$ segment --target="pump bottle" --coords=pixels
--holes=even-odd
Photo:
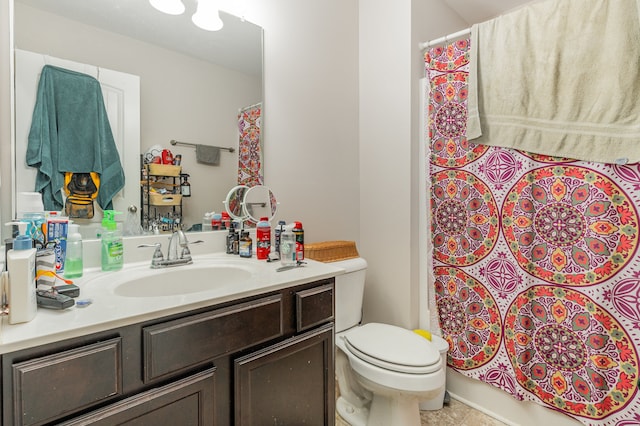
[[[121,232],[118,230],[116,221],[114,219],[115,214],[119,214],[122,212],[116,212],[112,210],[104,210],[104,216],[102,221],[101,248],[101,265],[103,271],[114,271],[122,269],[123,265],[123,241]]]
[[[69,224],[69,235],[67,238],[66,254],[64,276],[67,278],[75,278],[83,276],[83,247],[81,235],[79,232],[79,224]]]
[[[9,316],[9,324],[15,324],[31,321],[35,316],[37,312],[37,306],[35,272],[36,250],[33,246],[32,239],[26,234],[28,225],[25,221],[18,223],[11,223],[19,226],[19,235],[13,240],[13,248],[7,252],[8,288]]]

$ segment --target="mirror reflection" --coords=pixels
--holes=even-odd
[[[96,67],[98,74],[107,69],[139,77],[138,140],[120,141],[127,146],[134,146],[135,158],[125,160],[136,167],[134,173],[126,172],[126,180],[136,184],[125,189],[122,199],[114,201],[115,209],[126,212],[131,200],[140,207],[141,154],[156,144],[181,157],[182,172],[188,174],[191,196],[184,199],[182,220],[186,227],[201,222],[204,212],[222,212],[226,193],[236,184],[238,177],[238,152],[221,151],[218,165],[202,164],[197,161],[195,149],[189,146],[170,146],[173,139],[207,146],[238,147],[238,113],[245,107],[262,102],[262,31],[258,26],[221,12],[224,28],[218,32],[204,31],[194,26],[190,19],[197,0],[184,0],[187,12],[179,17],[160,14],[145,1],[113,0],[107,2],[96,0],[15,0],[15,20],[14,37],[16,48],[39,54],[44,63],[55,57]],[[31,111],[16,111],[16,122],[29,123]],[[24,186],[19,173],[14,186],[16,192],[33,191],[33,187]],[[123,117],[123,131],[129,129],[132,117]],[[218,51],[216,59],[204,58],[214,50]],[[181,21],[188,27],[182,33],[177,31]],[[241,47],[234,45],[240,39],[245,40]],[[17,169],[24,159],[16,158]],[[11,190],[10,185],[3,185],[3,190]],[[232,34],[224,32],[236,28]],[[25,140],[17,140],[18,147]],[[102,215],[96,214],[98,222]]]
[[[256,223],[260,221],[260,219],[266,217],[269,222],[275,215],[277,209],[277,205],[275,197],[271,190],[265,186],[259,185],[249,188],[246,192],[243,203],[243,210],[247,218],[252,222]]]
[[[244,185],[238,185],[230,190],[227,197],[225,201],[225,208],[229,215],[232,219],[241,221],[246,219],[246,214],[243,208],[243,204],[244,198],[246,193],[249,188]]]

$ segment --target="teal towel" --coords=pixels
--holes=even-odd
[[[118,191],[124,187],[125,177],[106,112],[99,82],[91,76],[66,69],[45,65],[41,73],[28,141],[26,160],[29,166],[38,168],[36,179],[35,190],[42,193],[45,210],[62,210],[63,204],[62,192],[65,172],[97,172],[100,176],[100,187],[96,201],[103,210],[112,208],[112,199]]]

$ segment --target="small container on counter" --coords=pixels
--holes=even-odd
[[[239,241],[239,253],[240,257],[251,258],[252,256],[253,245],[253,241],[249,235],[249,231],[243,231]]]
[[[291,230],[286,230],[281,233],[280,250],[280,261],[283,266],[290,266],[296,264],[296,238],[294,234]]]

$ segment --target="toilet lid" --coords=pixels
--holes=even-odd
[[[409,330],[387,324],[370,323],[357,327],[344,334],[345,343],[350,352],[367,362],[382,368],[398,372],[416,374],[425,374],[437,371],[441,368],[440,361],[440,354],[433,344],[424,338]]]

